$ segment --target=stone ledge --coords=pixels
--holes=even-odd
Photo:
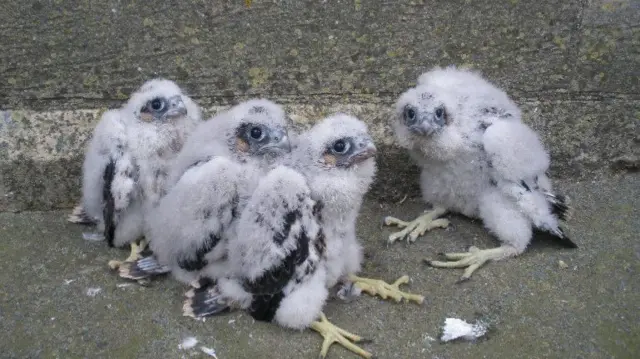
[[[72,207],[80,195],[80,169],[86,142],[104,109],[44,112],[30,111],[0,111],[0,210],[43,210]],[[539,132],[552,155],[552,176],[563,178],[572,177],[585,178],[612,171],[638,170],[640,154],[637,144],[640,140],[637,128],[640,105],[634,100],[606,99],[598,101],[520,101],[526,122]],[[298,128],[305,128],[321,117],[337,112],[353,114],[366,122],[380,150],[378,176],[370,195],[382,200],[399,200],[406,194],[417,194],[417,169],[397,146],[386,120],[389,115],[390,104],[379,101],[370,103],[326,105],[318,104],[290,104],[285,106]],[[208,116],[228,107],[219,106],[206,109]]]

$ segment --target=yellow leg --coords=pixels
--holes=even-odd
[[[321,312],[319,321],[315,321],[311,324],[310,328],[322,335],[324,339],[320,355],[321,358],[325,358],[331,345],[336,342],[353,352],[365,358],[372,358],[372,354],[366,351],[353,343],[354,342],[362,342],[363,338],[342,329],[329,322],[325,315]]]
[[[123,262],[133,262],[140,258],[140,253],[146,248],[147,244],[145,240],[141,239],[138,243],[132,242],[130,245],[130,253],[128,257]],[[118,269],[122,265],[123,261],[113,260],[108,261],[108,266],[113,270]]]
[[[426,212],[414,220],[409,222],[401,220],[395,217],[387,216],[384,221],[385,225],[389,226],[394,225],[405,229],[391,234],[388,239],[390,243],[407,238],[407,241],[414,242],[418,237],[423,235],[428,231],[435,228],[444,228],[448,227],[449,223],[448,219],[436,218],[443,215],[447,212],[445,208],[437,207],[430,211]]]
[[[347,278],[354,283],[357,288],[373,296],[378,295],[383,299],[390,297],[399,303],[403,298],[409,301],[413,301],[421,305],[424,300],[424,296],[404,292],[399,289],[399,285],[408,283],[409,277],[405,275],[396,280],[392,285],[384,281],[376,279],[364,278],[353,275],[351,275]]]
[[[468,280],[474,272],[488,261],[494,260],[498,260],[519,254],[518,253],[515,248],[508,246],[502,246],[497,248],[481,250],[474,246],[472,246],[467,253],[447,253],[443,254],[448,261],[442,261],[426,260],[427,264],[433,267],[440,268],[466,268],[460,279],[460,281]]]

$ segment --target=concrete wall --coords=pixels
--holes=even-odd
[[[395,147],[385,120],[389,106],[398,94],[414,83],[419,74],[434,65],[458,64],[479,68],[492,80],[505,87],[525,111],[525,120],[541,133],[554,158],[553,175],[589,177],[615,170],[637,170],[639,162],[640,83],[638,79],[640,39],[640,0],[500,1],[496,0],[452,1],[294,0],[254,1],[249,9],[243,1],[199,1],[42,0],[30,1],[4,0],[0,6],[0,154],[0,210],[43,209],[71,206],[79,198],[80,166],[85,141],[103,109],[119,106],[132,90],[151,77],[161,75],[175,80],[210,112],[249,97],[265,96],[287,105],[302,125],[339,108],[351,112],[367,120],[381,147],[379,179],[373,194],[389,200],[415,191],[415,170]]]

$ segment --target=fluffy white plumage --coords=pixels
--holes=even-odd
[[[287,133],[287,117],[280,106],[268,100],[258,99],[241,103],[201,124],[187,142],[175,162],[169,177],[171,189],[154,211],[146,227],[146,236],[152,240],[150,245],[160,265],[169,267],[178,280],[187,283],[201,277],[207,277],[214,280],[228,271],[227,252],[227,239],[234,238],[237,219],[261,178],[274,160],[290,149]],[[125,270],[136,272],[135,268]]]
[[[274,320],[282,326],[295,329],[305,329],[320,313],[328,294],[325,284],[325,269],[324,265],[325,249],[324,237],[317,216],[317,203],[311,199],[310,190],[303,176],[290,168],[278,166],[262,179],[254,194],[240,218],[237,237],[229,242],[229,260],[234,270],[233,277],[220,279],[218,285],[221,294],[227,299],[235,302],[234,306],[246,309],[257,320],[269,321]]]
[[[267,99],[252,99],[239,104],[215,116],[201,125],[194,133],[176,159],[169,177],[171,183],[175,183],[190,166],[197,162],[207,160],[213,156],[223,156],[253,168],[259,168],[265,171],[282,155],[282,148],[289,146],[288,128],[290,120],[281,106]],[[247,138],[241,139],[238,132],[242,125],[244,130],[250,130],[253,122],[263,127],[264,130],[275,131],[269,134],[265,132],[265,136],[280,136],[275,139],[266,137],[256,142]],[[249,135],[247,132],[242,135]]]
[[[199,316],[214,314],[228,307],[246,309],[256,320],[273,321],[286,328],[301,329],[311,327],[329,338],[346,336],[358,342],[359,337],[346,335],[328,322],[321,312],[328,295],[328,289],[334,286],[338,281],[359,270],[363,253],[355,235],[355,222],[363,197],[372,181],[375,173],[375,148],[364,123],[350,116],[336,115],[323,120],[297,138],[295,149],[261,180],[238,221],[237,237],[229,240],[229,261],[233,270],[229,276],[218,279],[217,286],[205,290],[197,289],[190,292],[184,306],[188,315]],[[366,356],[371,355],[345,340],[342,344]],[[329,344],[322,347],[325,355]]]
[[[365,123],[351,116],[343,114],[337,114],[321,121],[309,130],[302,134],[298,140],[299,146],[285,163],[296,169],[306,177],[314,200],[323,202],[322,218],[323,230],[327,239],[327,287],[332,287],[347,276],[359,272],[363,256],[361,246],[356,236],[356,223],[363,199],[374,179],[376,171],[375,148]],[[334,148],[339,142],[347,145],[345,154],[336,153]]]
[[[467,116],[477,113],[483,113],[486,111],[495,111],[505,115],[508,114],[515,118],[521,118],[521,112],[516,103],[511,100],[507,94],[484,79],[480,73],[470,70],[463,70],[459,69],[454,66],[450,66],[445,68],[436,68],[422,74],[418,77],[417,85],[440,86],[446,89],[454,88],[464,105],[460,110],[465,111]]]
[[[97,223],[99,230],[104,232],[109,244],[119,246],[134,242],[143,234],[143,227],[147,213],[165,193],[167,176],[170,164],[195,126],[201,121],[201,113],[199,107],[172,81],[159,78],[148,81],[141,86],[120,109],[105,112],[95,129],[88,146],[83,166],[83,195],[81,212],[87,221]]]
[[[522,253],[530,242],[533,228],[541,229],[568,242],[559,226],[559,220],[567,216],[568,209],[565,197],[553,194],[550,181],[546,173],[549,166],[549,156],[536,133],[521,121],[521,112],[515,104],[504,92],[487,81],[477,72],[452,68],[436,68],[420,76],[417,86],[406,91],[397,101],[391,123],[400,145],[408,150],[421,168],[420,184],[424,200],[434,205],[436,215],[449,211],[461,213],[469,217],[482,219],[485,226],[503,243],[499,249],[482,251],[475,249],[468,253],[444,255],[458,262],[431,262],[435,267],[468,267],[462,279],[466,279],[486,260],[496,260]],[[395,223],[407,228],[389,237],[392,241],[408,234],[413,240],[430,228],[426,223],[436,217],[432,214],[408,223],[391,218],[386,220],[388,224]]]
[[[372,182],[375,171],[375,162],[372,157],[376,150],[364,124],[351,116],[337,115],[321,121],[296,139],[296,148],[277,162],[283,165],[271,171],[268,177],[263,179],[246,209],[248,213],[260,212],[260,221],[250,220],[239,221],[237,236],[229,242],[229,257],[248,261],[240,266],[232,266],[238,270],[236,277],[254,279],[254,275],[274,266],[275,262],[283,260],[277,245],[272,245],[275,240],[265,241],[255,237],[272,238],[272,228],[280,228],[287,221],[300,225],[304,220],[287,218],[285,209],[298,205],[290,199],[307,198],[321,208],[318,216],[327,244],[327,260],[323,262],[323,267],[328,273],[322,288],[331,288],[343,277],[359,271],[362,259],[362,249],[356,237],[355,223],[363,197]],[[269,253],[273,252],[277,258],[262,255],[265,251]],[[243,213],[241,219],[252,215]],[[308,238],[314,238],[313,234],[307,234]],[[306,225],[306,231],[313,230]],[[290,203],[283,207],[280,203]]]

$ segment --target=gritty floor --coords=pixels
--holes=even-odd
[[[421,260],[442,251],[462,251],[472,244],[482,248],[495,246],[495,241],[486,234],[479,222],[453,216],[450,230],[435,230],[411,245],[401,242],[387,247],[385,240],[392,230],[380,227],[383,216],[389,213],[405,219],[413,217],[423,209],[419,199],[409,199],[401,204],[382,204],[368,199],[360,217],[358,230],[366,249],[366,263],[361,274],[391,281],[404,274],[410,275],[412,282],[403,288],[427,297],[422,305],[388,302],[364,295],[352,303],[331,302],[324,310],[330,320],[342,327],[372,340],[363,346],[379,358],[636,358],[640,352],[640,242],[637,235],[640,225],[640,175],[634,174],[605,180],[557,184],[574,199],[575,215],[568,228],[580,249],[564,249],[547,240],[537,239],[522,257],[489,264],[480,269],[468,283],[455,284],[461,270],[428,268]],[[84,241],[81,234],[85,228],[65,222],[66,212],[0,213],[0,357],[5,358],[175,358],[207,357],[198,350],[200,345],[215,349],[219,359],[250,358],[317,358],[321,343],[321,337],[313,331],[295,332],[266,323],[254,322],[248,315],[238,312],[200,322],[181,315],[183,287],[166,277],[145,288],[118,278],[105,266],[109,259],[126,256],[126,251],[107,248],[103,242]],[[490,320],[494,329],[484,341],[440,343],[437,339],[445,317],[455,317],[472,321],[478,316]],[[333,345],[327,358],[357,358],[341,347]],[[188,335],[199,339],[198,347],[182,351],[177,345]]]

